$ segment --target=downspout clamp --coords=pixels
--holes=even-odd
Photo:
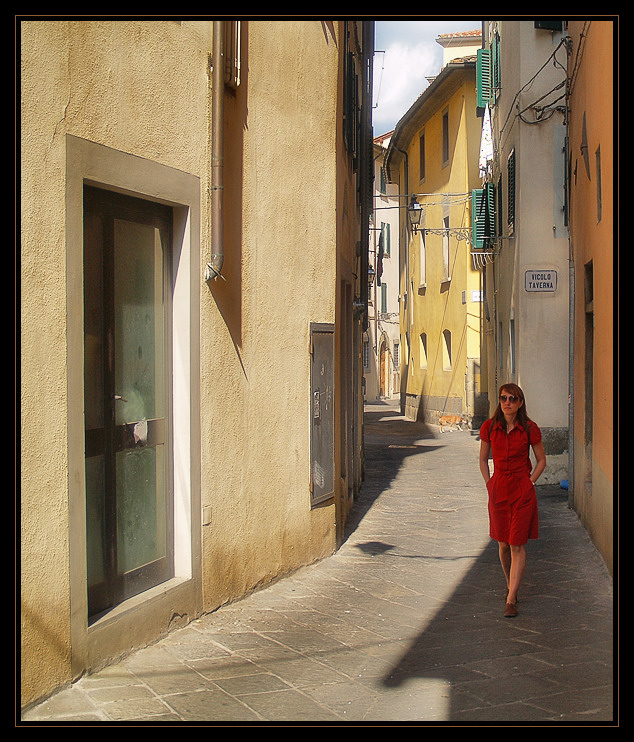
[[[205,279],[207,283],[219,277],[225,280],[221,273],[224,260],[223,227],[224,147],[224,22],[214,20],[213,25],[212,74],[212,149],[211,172],[211,255],[205,271]]]

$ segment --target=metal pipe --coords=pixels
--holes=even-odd
[[[224,21],[213,21],[212,76],[212,144],[211,167],[211,256],[205,272],[205,279],[208,283],[219,276],[224,279],[221,273],[224,260],[223,225],[224,158]]]

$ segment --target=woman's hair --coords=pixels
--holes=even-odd
[[[501,386],[498,393],[498,405],[492,417],[493,424],[499,423],[502,428],[506,431],[506,420],[500,404],[499,399],[503,392],[517,397],[522,403],[517,412],[517,422],[527,431],[530,421],[527,413],[525,399],[522,389],[514,383],[508,383]]]

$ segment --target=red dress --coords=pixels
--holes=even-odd
[[[490,535],[494,540],[515,545],[522,545],[538,537],[538,514],[535,487],[530,478],[532,467],[529,455],[530,446],[541,442],[541,432],[538,426],[530,422],[527,430],[518,423],[508,434],[498,423],[488,418],[483,424],[480,430],[480,440],[490,443],[495,472],[487,484],[489,504]]]

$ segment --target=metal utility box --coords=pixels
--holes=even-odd
[[[311,376],[311,469],[310,477],[311,504],[315,505],[334,497],[334,325],[311,323],[310,332]]]

